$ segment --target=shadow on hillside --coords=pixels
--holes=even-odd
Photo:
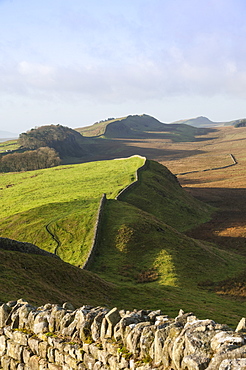
[[[193,229],[186,233],[188,236],[217,244],[221,248],[246,256],[246,229],[245,231],[246,223],[246,188],[187,188],[186,190],[196,198],[217,208],[217,212],[213,216],[212,220],[198,227]]]
[[[89,154],[86,156],[78,158],[76,162],[85,162],[101,160],[107,160],[117,158],[121,158],[128,157],[133,155],[137,155],[144,156],[150,159],[158,161],[163,161],[163,159],[172,160],[189,157],[195,155],[205,153],[201,150],[194,150],[170,149],[169,143],[160,141],[152,142],[150,148],[148,141],[142,140],[137,141],[132,139],[113,139],[109,140],[105,139],[99,139],[94,141],[90,146]]]

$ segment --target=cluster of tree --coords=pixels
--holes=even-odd
[[[238,121],[235,125],[235,127],[245,127],[246,125],[246,119],[242,119],[238,120]]]
[[[61,160],[58,154],[54,149],[47,147],[41,147],[36,150],[31,150],[20,153],[16,152],[11,154],[2,155],[0,158],[0,172],[14,172],[23,171],[34,170],[56,166],[60,164]]]
[[[115,118],[114,117],[110,117],[104,120],[101,120],[94,123],[95,124],[101,123],[113,120],[115,120]]]
[[[70,128],[59,125],[46,125],[48,126],[43,126],[33,129],[24,133],[20,134],[19,139],[19,143],[24,150],[29,149],[36,149],[42,147],[49,147],[55,149],[59,154],[61,158],[68,156],[79,156],[83,155],[84,148],[82,144],[83,144],[85,140],[80,133]]]
[[[74,135],[75,131],[67,127],[60,125],[46,125],[48,126],[43,126],[36,128],[30,130],[25,133],[20,134],[19,138],[19,142],[22,147],[28,149],[36,149],[40,147],[44,147],[47,146],[51,147],[54,142],[59,142],[64,141],[70,134]],[[76,134],[80,135],[79,133]]]

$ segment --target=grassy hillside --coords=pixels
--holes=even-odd
[[[18,150],[16,149],[18,149],[20,145],[19,146],[18,140],[6,140],[8,141],[0,142],[0,153],[6,153],[6,151]]]
[[[115,293],[115,289],[114,285],[106,282],[94,274],[53,258],[3,250],[0,249],[0,287],[0,301],[4,302],[21,298],[25,299],[35,305],[41,305],[49,302],[61,304],[67,301],[71,302],[75,307],[79,307],[84,304],[88,304],[97,305],[102,304],[106,305],[111,302],[111,298]]]
[[[67,262],[80,266],[86,259],[92,240],[96,216],[102,194],[106,193],[108,199],[113,198],[126,186],[134,180],[136,170],[144,163],[145,159],[140,157],[133,157],[120,161],[108,161],[94,162],[77,165],[59,167],[41,170],[17,173],[0,174],[2,187],[1,192],[0,225],[1,236],[32,243],[44,249],[57,254]]]
[[[81,134],[86,137],[95,137],[99,136],[104,135],[107,125],[111,123],[116,121],[120,121],[126,118],[127,117],[121,117],[123,118],[111,119],[94,123],[93,125],[80,128],[77,128],[76,131],[77,131]]]
[[[211,317],[216,320],[234,325],[245,312],[246,304],[219,297],[214,293],[201,289],[199,285],[208,280],[218,282],[229,276],[235,276],[241,272],[245,265],[245,261],[237,255],[217,249],[215,246],[188,238],[152,215],[141,210],[127,203],[113,200],[109,200],[106,204],[102,237],[94,262],[91,266],[91,271],[95,272],[105,280],[116,283],[121,294],[113,297],[113,303],[122,307],[154,309],[160,308],[167,314],[176,315],[179,308],[189,311],[193,311],[201,318]]]
[[[210,219],[213,208],[208,206],[192,197],[181,187],[176,177],[164,166],[154,161],[147,161],[146,164],[145,170],[140,172],[139,177],[139,181],[130,192],[123,193],[120,199],[129,203],[155,216],[155,217],[180,231],[184,231],[194,226],[207,221]]]
[[[95,136],[108,139],[123,138],[130,139],[145,138],[168,139],[174,141],[194,141],[196,135],[203,135],[205,131],[187,125],[169,124],[165,124],[150,116],[145,114],[141,115],[133,115],[123,118],[111,120],[105,122],[101,122],[91,126],[77,129],[83,136],[88,136],[92,137]]]
[[[79,266],[87,252],[83,247],[89,244],[92,227],[100,198],[102,193],[107,193],[102,232],[95,259],[89,268],[101,278],[98,295],[95,275],[79,275],[79,269],[52,259],[52,265],[40,267],[44,257],[35,256],[28,262],[23,262],[23,255],[13,259],[13,271],[10,264],[10,252],[4,251],[2,255],[3,261],[0,284],[4,286],[4,280],[8,281],[0,299],[15,299],[17,294],[29,299],[33,295],[33,301],[45,298],[44,292],[50,279],[51,285],[49,300],[68,300],[77,305],[78,300],[83,300],[82,304],[94,301],[98,304],[106,304],[128,309],[162,309],[165,313],[175,316],[180,308],[186,311],[193,311],[201,318],[209,318],[232,325],[236,324],[245,313],[246,303],[218,295],[205,289],[208,280],[218,286],[222,280],[240,278],[245,266],[245,257],[218,248],[214,245],[189,238],[180,232],[209,219],[213,209],[195,200],[182,189],[176,179],[166,168],[149,160],[145,169],[140,172],[139,182],[117,200],[113,200],[121,189],[134,180],[136,171],[144,162],[144,158],[134,157],[124,160],[95,162],[22,173],[1,175],[2,195],[0,214],[1,236],[8,237],[31,242],[50,251],[56,250],[57,244],[48,232],[47,227],[59,240],[58,253],[64,260]],[[90,285],[89,279],[96,285]],[[71,284],[67,282],[71,277]]]

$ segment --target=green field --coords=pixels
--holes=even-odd
[[[0,142],[0,153],[6,153],[6,151],[11,150],[9,151],[15,150],[19,148],[18,140],[7,140],[9,141]]]
[[[94,162],[75,165],[60,166],[55,168],[26,172],[1,174],[1,198],[0,221],[1,236],[32,243],[48,251],[57,253],[64,261],[80,266],[84,263],[91,245],[99,202],[104,192],[109,200],[114,198],[121,190],[135,179],[136,170],[145,163],[145,158],[137,156],[122,160]]]
[[[194,199],[181,187],[176,178],[167,168],[156,162],[139,157],[132,157],[127,159],[86,163],[77,165],[70,165],[29,172],[1,174],[1,209],[0,218],[1,236],[33,243],[46,250],[57,253],[67,263],[46,257],[43,270],[40,266],[43,256],[28,256],[14,252],[2,251],[0,267],[0,284],[5,287],[0,293],[0,300],[23,298],[28,299],[37,304],[65,300],[69,300],[76,306],[89,303],[112,306],[128,309],[160,309],[165,313],[175,317],[181,307],[184,311],[192,311],[200,318],[212,318],[217,321],[234,326],[245,313],[246,303],[242,301],[236,301],[234,297],[222,297],[211,291],[205,290],[206,282],[218,283],[226,279],[239,277],[245,266],[245,257],[217,247],[216,245],[190,238],[182,232],[207,221],[213,216],[214,208]],[[95,256],[89,267],[92,275],[75,267],[83,265],[90,249],[96,217],[100,200],[103,193],[107,194],[107,199],[104,209],[100,237]],[[136,179],[136,170],[145,163],[144,169],[139,171],[138,182],[116,200],[115,198],[124,187]],[[49,294],[44,294],[48,288]]]

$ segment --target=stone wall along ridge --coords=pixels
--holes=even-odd
[[[231,370],[246,369],[246,351],[245,318],[241,320],[235,332],[225,325],[219,324],[210,319],[200,320],[192,313],[185,313],[181,310],[176,318],[171,318],[160,311],[142,310],[127,311],[102,307],[94,307],[85,305],[75,310],[70,303],[65,303],[61,306],[52,303],[36,308],[21,299],[14,302],[3,303],[0,307],[0,369],[13,370],[46,370],[71,370],[76,369],[87,370],[124,370],[128,369],[143,370],[157,369],[164,370]]]
[[[138,155],[133,156],[135,157],[139,157],[143,159],[144,159],[144,164],[136,170],[135,175],[135,180],[130,184],[120,191],[118,195],[115,198],[115,200],[121,200],[121,196],[127,192],[134,186],[136,185],[136,184],[139,180],[139,172],[146,168],[147,159],[148,158],[144,157]],[[120,159],[115,159],[118,160]]]
[[[83,269],[87,269],[92,261],[96,250],[99,239],[100,229],[101,229],[101,225],[103,210],[104,205],[106,201],[106,194],[103,194],[101,198],[99,206],[96,220],[94,228],[94,234],[90,251],[89,252],[88,256],[83,266],[82,267]]]

